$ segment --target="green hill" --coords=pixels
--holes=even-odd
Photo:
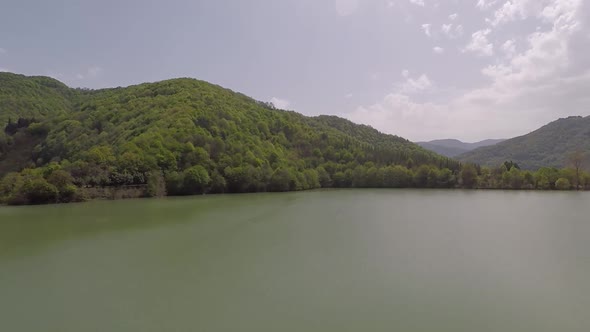
[[[568,156],[577,151],[590,152],[590,117],[581,117],[577,116],[560,119],[550,123],[526,135],[507,140],[493,146],[479,148],[456,157],[463,161],[477,163],[482,165],[497,166],[508,160],[514,161],[524,169],[536,170],[542,167],[568,167]]]
[[[76,99],[76,91],[67,87],[66,85],[52,78],[39,76],[31,77],[4,72],[0,72],[0,126],[6,124],[10,118],[16,121],[20,117],[42,119],[48,116],[61,115],[65,114],[71,111]]]
[[[53,79],[0,73],[0,112],[5,129],[0,139],[0,177],[6,176],[0,185],[0,195],[13,202],[53,201],[56,195],[65,197],[80,189],[92,196],[109,188],[144,188],[151,196],[166,192],[173,195],[212,192],[246,192],[300,190],[320,187],[407,186],[452,186],[460,167],[459,163],[426,150],[400,137],[383,134],[372,128],[332,116],[307,117],[294,112],[279,110],[269,103],[260,102],[241,94],[199,80],[182,78],[121,88],[94,90],[71,89]],[[413,171],[422,165],[421,173],[415,179]]]
[[[433,151],[437,153],[448,157],[453,158],[462,154],[480,147],[494,145],[505,140],[501,139],[489,139],[473,143],[467,143],[454,139],[442,139],[440,140],[436,140],[425,142],[419,142],[415,143],[426,149]]]

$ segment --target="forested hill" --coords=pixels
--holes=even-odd
[[[577,151],[584,152],[590,151],[590,117],[583,117],[578,116],[559,119],[550,123],[526,135],[507,140],[493,146],[479,148],[456,157],[467,162],[473,162],[493,166],[498,165],[507,160],[511,160],[517,163],[521,168],[535,170],[542,167],[563,167],[568,166],[568,156]]]
[[[4,72],[0,72],[0,124],[3,128],[9,119],[17,120],[19,117],[28,118],[33,118],[41,120],[47,116],[62,115],[70,112],[74,109],[72,104],[76,102],[76,95],[75,91],[69,88],[64,84],[52,78],[39,76],[35,77],[30,77]]]
[[[159,193],[164,185],[169,194],[190,194],[208,192],[242,192],[295,190],[331,186],[394,186],[386,181],[399,181],[398,186],[413,185],[413,169],[426,164],[422,171],[430,174],[431,183],[449,186],[460,166],[457,162],[428,151],[400,137],[382,134],[375,129],[332,116],[307,117],[294,112],[279,110],[269,103],[259,102],[249,97],[199,80],[182,78],[121,88],[94,90],[71,89],[51,78],[0,73],[0,123],[4,129],[0,136],[0,177],[5,176],[0,189],[0,195],[10,200],[44,200],[29,193],[42,190],[53,199],[54,189],[72,191],[78,188],[136,186],[148,185]],[[436,177],[442,169],[441,178]]]
[[[441,139],[425,142],[418,142],[416,143],[424,148],[435,152],[442,155],[453,158],[457,156],[480,147],[494,145],[505,140],[502,139],[489,139],[473,143],[468,143],[462,142],[456,139]]]

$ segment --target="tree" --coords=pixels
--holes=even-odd
[[[216,169],[211,176],[211,193],[213,193],[218,194],[226,192],[226,190],[227,184],[225,179]]]
[[[147,197],[161,197],[166,196],[166,183],[162,172],[154,171],[149,174],[147,178]]]
[[[581,178],[581,171],[585,158],[585,153],[579,149],[568,155],[568,162],[571,167],[575,170],[575,184],[576,190],[580,190]]]
[[[429,180],[430,167],[426,165],[421,165],[416,171],[414,175],[414,182],[415,186],[419,188],[423,188],[427,187]]]
[[[273,174],[271,178],[270,186],[270,190],[277,192],[289,191],[291,187],[291,183],[294,179],[291,173],[286,169],[277,169]]]
[[[207,171],[203,166],[198,165],[190,168],[184,171],[183,190],[186,194],[201,194],[205,192],[211,180]]]
[[[561,190],[567,190],[571,189],[571,186],[570,181],[564,178],[560,178],[555,182],[556,189]]]
[[[53,185],[49,183],[43,178],[36,178],[25,181],[21,189],[21,195],[25,198],[27,203],[32,204],[41,204],[56,203],[58,198],[59,193],[57,188]]]
[[[318,174],[318,179],[322,188],[327,188],[332,186],[332,179],[331,179],[329,174],[324,167],[320,166],[316,169]]]
[[[77,192],[77,187],[73,184],[74,180],[70,173],[64,170],[59,169],[51,172],[47,179],[47,182],[53,185],[57,188],[59,197],[59,201],[63,203],[70,202],[77,200],[76,196]]]
[[[467,164],[465,165],[464,165],[462,170],[460,174],[460,178],[462,182],[463,187],[466,188],[472,188],[476,186],[477,184],[477,178],[478,176],[476,168],[471,164]]]

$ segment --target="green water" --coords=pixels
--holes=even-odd
[[[274,194],[196,197],[175,199],[121,201],[35,207],[0,207],[0,331],[374,331],[565,332],[590,331],[590,193],[471,191],[345,190]]]

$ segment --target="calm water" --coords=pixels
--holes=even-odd
[[[274,194],[199,197],[176,199],[121,201],[40,207],[0,208],[0,331],[390,331],[549,332],[590,331],[590,193],[574,193],[387,190],[348,190]]]

